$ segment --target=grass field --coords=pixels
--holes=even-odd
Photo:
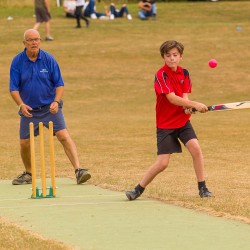
[[[77,145],[82,166],[90,169],[92,176],[91,183],[105,188],[122,191],[133,188],[138,182],[145,170],[156,160],[155,122],[155,96],[153,86],[154,73],[163,63],[158,51],[162,42],[169,39],[180,40],[185,46],[184,57],[181,65],[189,70],[193,84],[193,92],[189,98],[209,105],[221,103],[249,100],[249,87],[250,79],[249,68],[250,54],[249,47],[250,21],[249,14],[250,2],[236,2],[158,3],[158,12],[157,21],[141,21],[136,18],[137,8],[136,4],[129,4],[133,20],[120,19],[112,21],[92,20],[89,28],[75,29],[75,20],[65,18],[62,9],[52,5],[52,34],[55,38],[55,42],[43,42],[41,48],[53,54],[58,61],[65,81],[64,112],[69,130]],[[250,179],[249,174],[250,166],[249,153],[250,149],[249,118],[249,109],[240,111],[216,112],[193,115],[192,122],[198,135],[205,159],[208,186],[215,195],[213,199],[199,199],[197,191],[197,186],[190,156],[184,148],[182,154],[173,155],[168,169],[156,178],[146,190],[144,195],[170,203],[206,212],[213,215],[226,217],[250,223]],[[9,68],[12,58],[23,49],[22,38],[24,30],[32,27],[35,21],[33,17],[33,8],[28,4],[24,7],[7,6],[0,8],[0,70],[1,74],[0,95],[1,104],[0,123],[1,138],[0,145],[1,179],[12,179],[23,171],[19,153],[19,143],[18,136],[19,120],[17,114],[17,109],[8,92]],[[10,225],[3,219],[0,224],[1,240],[0,249],[18,249],[12,244],[33,236],[26,232],[25,237],[17,233],[10,240],[5,236],[16,228],[16,232],[20,232],[20,228]],[[56,142],[56,156],[57,176],[70,177],[74,178],[74,173],[60,145]],[[214,69],[208,68],[207,61],[212,58],[216,58],[219,66]],[[40,239],[44,250],[48,245],[53,244]],[[38,29],[44,38],[44,24]],[[102,12],[103,4],[99,3],[96,8]],[[9,16],[14,17],[12,21],[5,20]],[[36,243],[32,244],[30,249],[35,249]]]

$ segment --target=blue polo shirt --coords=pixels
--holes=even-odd
[[[10,85],[9,87],[10,91],[18,91],[24,103],[28,105],[33,108],[40,107],[49,104],[54,100],[56,93],[56,88],[60,86],[64,86],[64,84],[58,64],[52,55],[40,49],[37,60],[34,62],[29,59],[26,54],[26,48],[24,51],[15,56],[12,62],[10,69]]]

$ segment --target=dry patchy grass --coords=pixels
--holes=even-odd
[[[64,245],[64,244],[43,238],[39,235],[38,235],[33,232],[28,231],[24,229],[18,225],[12,223],[3,218],[0,217],[0,234],[1,238],[0,245],[0,249],[5,250],[25,249],[34,250],[68,250],[73,249],[72,247]]]

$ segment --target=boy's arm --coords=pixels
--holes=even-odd
[[[194,112],[193,113],[192,108],[183,107],[185,114],[193,114]],[[183,98],[187,100],[189,100],[188,95],[188,93],[183,93]]]
[[[174,105],[181,106],[188,108],[194,108],[198,111],[202,113],[207,112],[208,110],[207,106],[204,104],[198,102],[192,101],[188,99],[188,94],[186,93],[184,93],[183,98],[175,95],[172,91],[171,93],[167,94],[166,95],[166,99],[167,97],[168,101]]]

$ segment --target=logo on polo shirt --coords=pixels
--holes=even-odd
[[[44,69],[40,70],[40,73],[48,73],[48,70],[47,69]]]
[[[184,80],[182,78],[180,81],[180,84],[184,84]]]

